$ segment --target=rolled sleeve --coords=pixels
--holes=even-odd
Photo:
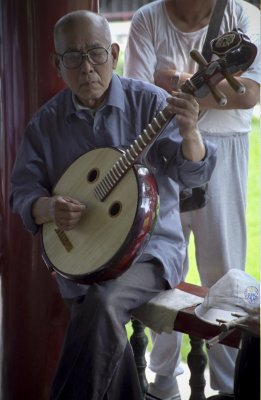
[[[18,195],[18,190],[14,190],[10,197],[10,205],[13,212],[19,213],[22,219],[23,224],[26,229],[34,235],[39,231],[40,226],[36,224],[32,215],[32,205],[38,198],[43,197],[50,196],[49,192],[43,189],[39,190],[36,190],[30,193],[26,192],[22,193],[21,190]],[[26,200],[14,200],[17,199],[21,199],[23,198]]]
[[[212,143],[206,140],[203,140],[206,150],[206,154],[203,160],[199,162],[195,162],[191,161],[185,159],[182,154],[181,145],[177,154],[177,167],[179,178],[179,182],[183,184],[186,187],[201,186],[209,181],[215,167],[216,163],[216,146]]]
[[[195,187],[203,185],[209,181],[216,164],[216,152],[217,150],[215,145],[207,140],[203,140],[206,150],[206,154],[203,160],[196,162],[190,161],[184,158],[182,151],[182,142],[180,141],[173,144],[172,140],[164,139],[158,147],[162,158],[162,164],[165,174],[178,183],[182,189],[182,187]]]

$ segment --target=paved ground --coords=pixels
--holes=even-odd
[[[189,400],[190,394],[190,385],[189,387],[190,372],[188,367],[187,364],[183,363],[182,365],[184,369],[184,374],[178,376],[178,382],[181,396],[181,400]],[[209,373],[208,369],[206,369],[205,374],[206,383],[205,392],[206,397],[216,394],[218,393],[214,391],[210,388],[209,381]],[[152,372],[147,368],[146,373],[147,378],[148,382],[152,382],[154,379],[154,373]],[[149,354],[146,359],[149,360]]]

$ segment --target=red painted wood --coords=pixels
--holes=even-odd
[[[25,231],[19,218],[10,213],[8,202],[10,176],[17,149],[23,135],[25,127],[30,118],[43,102],[53,95],[63,86],[53,70],[50,60],[50,54],[53,50],[52,31],[55,21],[67,12],[77,9],[90,9],[97,11],[99,1],[69,0],[0,0],[0,144],[0,176],[1,180],[0,201],[0,252],[2,312],[1,323],[1,345],[2,349],[0,398],[7,400],[47,400],[68,319],[68,313],[59,295],[56,283],[42,261],[38,237],[33,238]]]
[[[209,289],[206,287],[200,286],[182,281],[177,287],[179,289],[194,295],[204,298],[208,292]]]

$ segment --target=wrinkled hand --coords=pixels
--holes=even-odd
[[[74,228],[80,220],[86,208],[86,206],[78,201],[70,197],[64,196],[55,196],[50,199],[50,215],[53,221],[57,226],[59,228],[63,230],[70,230]]]
[[[172,92],[173,96],[172,96],[167,99],[168,105],[168,109],[171,113],[176,114],[176,119],[180,129],[180,133],[184,139],[188,139],[192,137],[198,130],[197,124],[198,120],[199,109],[199,105],[196,100],[192,95],[186,93],[180,92]]]

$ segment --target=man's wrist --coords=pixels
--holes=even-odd
[[[202,141],[202,137],[200,131],[197,129],[192,129],[194,130],[190,130],[189,132],[182,135],[184,141],[185,140],[195,140]]]
[[[40,225],[46,222],[52,221],[53,219],[52,215],[53,213],[53,209],[52,211],[53,205],[53,198],[51,197],[40,197],[33,203],[32,208],[32,215],[34,219],[36,224]]]

